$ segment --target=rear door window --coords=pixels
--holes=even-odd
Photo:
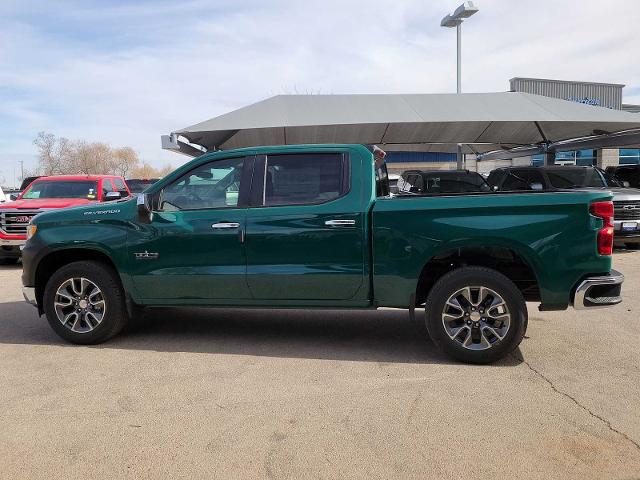
[[[344,154],[311,154],[271,155],[266,158],[265,169],[263,179],[263,195],[262,202],[264,206],[315,204],[327,202],[341,197],[348,191],[349,179],[348,163]]]

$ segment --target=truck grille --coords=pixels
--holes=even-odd
[[[640,201],[614,201],[614,220],[640,220]]]
[[[41,211],[35,210],[5,209],[7,210],[0,210],[0,230],[9,235],[26,235],[28,223],[31,219]]]

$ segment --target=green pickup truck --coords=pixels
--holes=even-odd
[[[227,150],[201,155],[150,187],[137,198],[38,214],[31,222],[23,255],[23,292],[26,300],[37,307],[60,337],[77,344],[94,344],[111,338],[142,308],[158,306],[222,306],[226,307],[368,309],[387,307],[408,309],[412,319],[416,308],[423,310],[430,339],[446,353],[464,362],[489,363],[509,353],[522,341],[527,325],[527,301],[540,303],[540,310],[600,307],[619,303],[623,276],[611,269],[613,198],[607,191],[483,192],[437,195],[390,195],[382,150],[361,145],[300,145]]]

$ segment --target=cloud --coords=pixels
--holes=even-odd
[[[443,92],[455,90],[455,31],[439,27],[440,18],[460,2],[331,0],[298,2],[291,0],[250,1],[122,2],[56,2],[7,0],[0,26],[0,163],[12,154],[33,155],[32,140],[41,129],[72,138],[105,141],[115,146],[130,145],[152,164],[181,163],[185,158],[160,150],[160,135],[279,93],[307,92],[344,93]],[[477,0],[480,12],[463,26],[463,78],[465,91],[506,91],[509,77],[524,76],[626,83],[631,96],[624,101],[640,103],[640,65],[634,61],[638,38],[635,0],[563,2],[548,0]],[[615,23],[602,19],[615,17]]]

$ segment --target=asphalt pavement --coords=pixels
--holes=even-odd
[[[626,275],[623,305],[594,311],[540,312],[530,303],[529,330],[518,352],[491,366],[470,366],[449,361],[425,337],[424,329],[410,324],[405,311],[322,311],[169,309],[151,310],[127,332],[105,344],[91,348],[63,343],[21,296],[20,267],[0,267],[0,478],[221,478],[303,479],[308,478],[440,478],[639,479],[640,473],[640,252],[618,251],[613,266]]]

